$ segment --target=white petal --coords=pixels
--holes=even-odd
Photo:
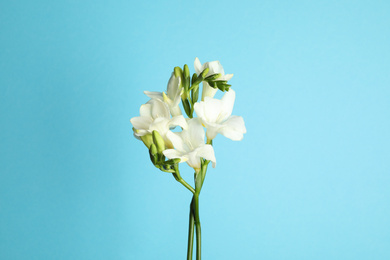
[[[173,127],[179,126],[183,128],[183,129],[187,129],[188,127],[188,126],[187,122],[183,115],[178,115],[180,116],[176,116],[171,119],[170,118],[169,126],[170,128]]]
[[[196,114],[199,118],[203,118],[205,117],[204,112],[204,103],[198,102],[197,101],[194,105],[194,109],[196,113]]]
[[[204,120],[208,122],[214,123],[217,122],[218,118],[219,118],[221,113],[223,110],[223,104],[221,101],[221,100],[211,98],[204,100],[204,106],[205,104],[204,111],[205,116]]]
[[[162,92],[158,92],[144,91],[144,94],[150,98],[153,99],[157,99],[163,101],[163,99]]]
[[[219,129],[219,127],[210,127],[206,126],[207,128],[206,133],[207,139],[212,140],[215,138],[218,133]]]
[[[232,89],[231,89],[225,93],[221,100],[223,105],[223,106],[220,117],[218,121],[218,122],[222,122],[228,119],[232,113],[233,108],[235,99],[235,91]]]
[[[173,147],[177,150],[182,153],[186,153],[188,151],[188,147],[187,146],[183,141],[183,140],[180,135],[181,134],[170,132],[172,131],[168,131],[166,135],[168,139],[172,142]]]
[[[176,99],[176,97],[180,95],[181,90],[180,85],[181,78],[179,77],[175,77],[174,73],[173,72],[170,78],[168,83],[167,90],[168,97],[172,100]]]
[[[218,90],[219,89],[210,87],[208,83],[207,82],[203,82],[202,99],[202,101],[204,101],[206,97],[210,97],[213,98]]]
[[[197,156],[201,157],[207,160],[210,160],[212,163],[213,168],[215,168],[216,164],[216,160],[214,150],[212,146],[208,144],[205,145],[200,147],[197,151]]]
[[[171,115],[174,117],[182,115],[182,113],[180,107],[178,105],[174,106],[175,105],[169,107]]]
[[[170,117],[168,105],[163,102],[159,100],[155,99],[152,99],[152,100],[148,102],[151,102],[152,104],[152,116],[153,118],[162,117],[168,118]]]
[[[193,118],[188,121],[188,129],[189,135],[188,137],[192,147],[195,148],[200,146],[204,144],[205,140],[205,134],[204,129],[199,119],[197,118]]]
[[[169,119],[161,117],[157,118],[156,118],[149,127],[149,131],[151,132],[154,130],[155,130],[160,133],[160,134],[164,139],[168,139],[166,137],[166,135],[169,130]]]
[[[217,80],[221,80],[228,81],[233,77],[233,74],[228,74],[224,75],[217,79]]]
[[[224,123],[224,127],[220,129],[220,133],[231,140],[238,141],[243,139],[243,134],[246,133],[246,129],[244,121],[242,117],[238,116],[232,116]]]
[[[222,66],[219,61],[212,61],[207,63],[207,67],[209,68],[209,73],[206,75],[210,75],[220,73],[222,75],[224,75],[224,70]]]
[[[152,113],[151,114],[152,106],[151,104],[143,104],[142,106],[141,104],[140,111],[140,116],[143,117],[143,116],[146,117],[151,117]]]
[[[163,151],[163,153],[167,158],[171,159],[180,158],[182,163],[183,162],[184,162],[188,160],[188,158],[184,157],[180,152],[174,149],[167,149]]]
[[[147,130],[152,123],[152,119],[150,117],[146,117],[140,116],[142,117],[134,117],[130,119],[130,121],[135,129],[142,129]]]
[[[194,66],[195,70],[198,75],[202,72],[202,66],[200,60],[196,57],[194,62]]]
[[[197,151],[193,151],[185,155],[188,159],[187,164],[191,167],[195,169],[200,169],[201,165],[201,161],[199,156],[197,155]]]
[[[150,134],[150,131],[141,129],[137,129],[137,132],[134,132],[134,136],[136,136],[140,137],[145,135]]]

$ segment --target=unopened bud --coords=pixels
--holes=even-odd
[[[174,73],[175,77],[181,77],[182,73],[182,69],[179,67],[175,67],[174,69]]]
[[[197,74],[195,72],[192,77],[191,84],[195,84],[193,83],[195,82],[197,78]]]
[[[203,79],[206,78],[207,75],[209,71],[209,68],[207,68],[203,70],[200,74],[200,75]]]
[[[181,159],[179,158],[173,158],[175,159],[171,159],[165,162],[166,163],[170,165],[176,164],[181,162]]]
[[[219,73],[215,74],[214,74],[206,77],[205,80],[205,81],[209,81],[217,79],[222,75]]]
[[[198,86],[191,91],[191,95],[192,103],[194,104],[198,101],[199,93],[199,88]]]
[[[161,152],[165,150],[165,143],[163,139],[159,133],[155,130],[154,129],[152,133],[153,137],[153,141],[156,146],[158,154],[159,153],[163,153]]]
[[[148,149],[150,148],[151,144],[153,144],[153,138],[151,134],[148,134],[140,137],[141,139]]]
[[[155,144],[151,144],[149,151],[150,158],[153,164],[156,164],[157,162],[157,158],[158,160],[157,155],[158,155],[157,152],[157,148]]]
[[[185,78],[189,78],[190,76],[190,74],[189,69],[187,64],[184,65],[184,71],[183,69],[184,76]]]

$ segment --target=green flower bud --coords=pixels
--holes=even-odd
[[[181,159],[179,158],[174,158],[176,159],[171,159],[166,161],[165,163],[169,165],[171,165],[176,164],[181,162]]]
[[[159,133],[155,130],[154,129],[152,133],[153,139],[153,141],[156,146],[157,150],[157,151],[160,155],[165,149],[165,143],[163,139]]]
[[[175,67],[174,69],[174,73],[175,77],[181,77],[182,73],[182,69],[179,67]]]
[[[205,78],[205,81],[211,81],[219,78],[221,75],[220,73],[216,73],[218,74],[214,74],[209,76]]]
[[[190,86],[190,74],[189,69],[187,64],[185,64],[183,68],[182,81],[182,85],[184,89],[184,92],[187,92]]]
[[[191,113],[191,109],[188,99],[184,99],[184,101],[182,98],[182,101],[183,107],[187,115],[190,117]]]
[[[217,83],[214,81],[210,81],[212,82],[208,82],[210,86],[211,87],[215,89],[216,87],[217,89]]]
[[[158,156],[157,149],[156,145],[155,144],[151,144],[149,151],[150,158],[153,164],[156,164],[158,159],[157,156]]]
[[[140,137],[141,139],[148,149],[150,148],[151,144],[153,144],[153,138],[151,134],[148,134]]]
[[[191,95],[192,103],[194,104],[198,101],[199,93],[199,88],[198,86],[196,87],[193,89],[192,88]]]
[[[185,78],[189,78],[190,76],[190,74],[189,69],[187,64],[185,64],[184,67],[184,76]]]
[[[197,78],[197,74],[195,72],[192,76],[191,84],[195,84],[193,83],[195,82]]]
[[[207,68],[203,70],[200,74],[200,76],[204,79],[208,73],[209,72],[209,68]]]

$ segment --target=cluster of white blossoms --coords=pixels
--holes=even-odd
[[[134,136],[143,141],[149,149],[152,162],[157,167],[164,171],[175,172],[173,165],[179,162],[185,162],[196,171],[200,170],[204,161],[211,161],[215,168],[216,161],[212,141],[219,133],[232,140],[242,140],[246,130],[244,121],[242,117],[232,115],[235,98],[235,92],[227,82],[232,78],[234,74],[225,74],[222,66],[218,60],[201,64],[197,57],[194,63],[196,73],[191,77],[187,65],[182,69],[176,66],[169,80],[166,92],[143,92],[151,99],[140,107],[140,117],[134,117],[130,120],[133,126]],[[225,92],[221,99],[213,98],[218,90]],[[203,86],[201,101],[197,101],[201,82]],[[188,118],[184,118],[180,104],[182,104],[184,111]],[[179,126],[182,131],[171,131]],[[171,159],[166,161],[165,158]]]

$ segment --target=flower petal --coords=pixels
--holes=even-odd
[[[152,125],[152,119],[149,117],[139,116],[141,117],[134,117],[130,119],[131,124],[132,124],[135,129],[139,129],[148,130],[150,125],[151,123]]]
[[[206,98],[206,99],[204,102],[204,111],[205,116],[203,119],[208,122],[214,123],[218,121],[218,117],[219,118],[223,108],[223,104],[221,101],[221,100],[210,98]]]
[[[175,105],[169,107],[171,115],[174,117],[182,115],[182,113],[180,107],[178,105],[174,106]]]
[[[197,151],[197,156],[200,157],[201,157],[207,160],[210,160],[212,163],[213,168],[215,168],[216,164],[216,160],[214,150],[212,146],[208,144],[201,146]]]
[[[151,117],[152,113],[151,114],[152,106],[151,104],[143,104],[142,106],[141,104],[140,111],[140,116],[143,117]]]
[[[232,116],[224,123],[224,127],[220,129],[220,133],[231,140],[238,141],[243,139],[243,134],[246,133],[246,129],[244,121],[242,117],[240,116]]]
[[[184,153],[188,152],[188,148],[186,144],[184,142],[179,133],[174,133],[170,131],[168,131],[166,135],[168,139],[172,142],[173,147],[177,150],[182,153]]]
[[[199,59],[197,58],[199,57],[196,57],[194,63],[194,67],[197,75],[199,75],[202,71],[202,65]]]
[[[163,101],[163,99],[162,92],[158,92],[144,91],[144,94],[150,98],[153,99],[157,99]]]
[[[186,131],[190,134],[188,135],[189,141],[194,148],[198,147],[204,144],[205,140],[205,134],[204,129],[199,119],[200,118],[193,118],[188,121],[188,131]]]
[[[153,118],[162,117],[168,118],[170,117],[169,110],[168,106],[164,102],[157,99],[153,99],[147,102],[152,104],[152,116]]]
[[[172,101],[176,99],[178,95],[179,97],[181,93],[180,82],[181,81],[180,77],[175,77],[174,73],[172,73],[168,83],[167,90],[167,94],[168,96]]]
[[[186,120],[183,115],[178,115],[180,116],[176,116],[171,119],[170,118],[169,127],[174,127],[179,126],[183,128],[183,129],[187,129],[188,127],[188,125]]]
[[[213,98],[218,90],[217,88],[212,88],[208,83],[204,81],[203,83],[202,98],[201,100],[204,101],[206,97],[210,97]]]
[[[232,89],[231,89],[225,93],[221,100],[222,104],[222,107],[220,116],[218,122],[223,122],[229,118],[231,116],[234,104],[235,98],[235,91]]]
[[[171,159],[180,158],[182,163],[183,162],[184,162],[188,160],[188,158],[184,157],[180,152],[174,149],[167,149],[163,151],[163,153],[167,158]]]
[[[206,125],[207,128],[206,133],[207,139],[212,140],[215,138],[219,131],[219,127],[211,127]]]
[[[214,61],[210,62],[206,62],[204,66],[209,68],[209,73],[207,74],[208,76],[211,75],[219,73],[222,75],[225,75],[224,70],[220,62],[218,61]]]
[[[224,75],[217,79],[217,81],[220,80],[229,81],[233,76],[233,74],[228,74]]]

